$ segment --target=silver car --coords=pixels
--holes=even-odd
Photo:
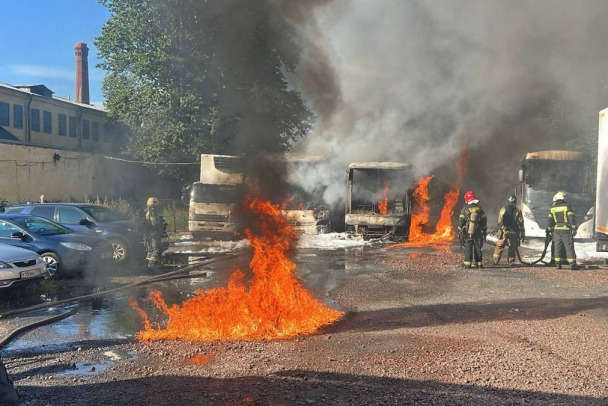
[[[46,262],[35,252],[21,248],[4,244],[0,244],[0,289],[9,287],[15,284],[19,284],[42,278],[48,277],[47,266]]]

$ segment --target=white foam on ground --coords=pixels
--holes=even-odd
[[[598,259],[604,259],[608,258],[608,252],[596,252],[596,242],[575,242],[575,250],[577,259],[591,260]],[[522,245],[523,248],[538,252],[539,257],[544,248],[544,240],[536,239],[532,239],[530,240],[526,240]],[[550,260],[550,247],[549,245],[545,259],[546,260]],[[530,255],[525,255],[526,259],[530,259]]]
[[[329,250],[354,247],[359,247],[370,244],[370,241],[365,241],[360,237],[355,237],[346,233],[327,233],[329,234],[309,235],[303,235],[299,236],[297,248],[304,249],[312,249]],[[178,242],[174,242],[174,246],[179,247],[175,252],[185,254],[203,254],[207,253],[212,254],[234,252],[245,248],[250,245],[247,240],[233,241],[220,241],[208,240],[202,241],[188,240]]]
[[[176,253],[205,254],[212,254],[232,252],[241,250],[249,246],[249,242],[246,240],[241,240],[237,241],[215,241],[193,242],[186,244],[178,244],[181,245],[187,245],[192,247],[192,249],[175,251]]]
[[[353,237],[352,235],[345,233],[327,233],[329,234],[309,235],[301,235],[298,244],[298,248],[303,249],[316,249],[329,250],[354,247],[359,247],[370,244],[370,241],[365,241],[360,237]]]

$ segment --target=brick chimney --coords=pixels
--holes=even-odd
[[[90,104],[89,89],[88,64],[88,48],[86,43],[78,42],[75,46],[74,50],[76,59],[76,78],[75,101],[86,104]]]

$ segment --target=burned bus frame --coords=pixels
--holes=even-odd
[[[406,241],[408,237],[411,217],[411,207],[412,201],[411,197],[412,171],[411,165],[397,162],[358,162],[349,164],[346,196],[345,215],[345,226],[346,232],[368,239],[377,238],[385,238],[395,241]],[[388,199],[388,208],[386,214],[381,214],[378,209],[379,195],[384,179],[390,179],[397,182],[392,189],[391,198]],[[357,172],[365,173],[370,178],[376,177],[377,183],[369,185],[375,190],[367,190],[368,196],[362,199],[358,196],[358,185],[356,177]]]

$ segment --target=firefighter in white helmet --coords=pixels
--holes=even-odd
[[[576,255],[574,245],[574,237],[577,232],[577,227],[574,213],[571,207],[567,204],[565,193],[560,191],[554,195],[553,202],[548,215],[548,221],[546,231],[549,236],[552,236],[554,251],[554,260],[557,268],[561,269],[562,263],[567,262],[572,270],[578,269],[576,262]]]
[[[153,270],[161,265],[162,245],[162,236],[166,229],[167,225],[159,210],[159,200],[155,197],[149,197],[146,205],[144,234],[147,252],[146,261],[147,259],[148,268]]]

